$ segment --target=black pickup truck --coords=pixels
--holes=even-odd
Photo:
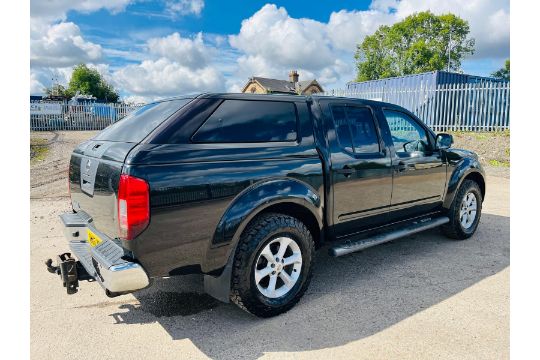
[[[151,279],[186,274],[204,274],[204,290],[221,301],[232,301],[248,312],[263,317],[275,316],[292,308],[308,288],[314,264],[314,251],[324,245],[332,256],[340,256],[438,226],[451,239],[466,239],[475,233],[479,222],[485,191],[484,172],[475,153],[451,148],[452,135],[434,133],[412,113],[396,105],[359,99],[316,96],[230,94],[204,94],[160,101],[144,106],[77,147],[72,154],[69,167],[69,180],[72,211],[61,216],[71,252],[58,255],[56,264],[49,258],[48,271],[59,274],[68,293],[75,293],[81,280],[97,281],[111,297],[136,291],[149,286]]]

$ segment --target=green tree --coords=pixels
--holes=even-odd
[[[120,96],[115,89],[109,84],[105,80],[97,70],[89,67],[85,64],[81,64],[74,67],[72,75],[66,93],[72,98],[77,92],[84,95],[91,95],[95,97],[99,100],[110,102],[116,102]]]
[[[460,69],[463,57],[474,53],[475,40],[467,37],[470,31],[468,22],[452,14],[435,15],[429,11],[414,14],[391,26],[382,26],[372,35],[366,36],[363,42],[357,46],[355,56],[357,68],[357,82],[445,69],[456,71]]]
[[[510,59],[507,59],[505,62],[504,67],[492,73],[491,76],[502,80],[510,81]]]
[[[70,98],[65,87],[63,85],[59,84],[55,84],[50,88],[45,88],[44,90],[45,94],[49,97],[53,97]]]

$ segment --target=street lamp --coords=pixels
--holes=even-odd
[[[448,51],[448,57],[447,68],[447,72],[450,72],[451,54],[452,48],[452,39],[451,37],[452,31],[451,27],[449,33]]]

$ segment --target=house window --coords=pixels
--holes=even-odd
[[[256,87],[254,86],[252,86],[250,90],[252,92],[250,93],[255,93],[256,91]]]

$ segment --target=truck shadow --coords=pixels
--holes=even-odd
[[[315,271],[309,290],[297,306],[287,313],[272,319],[259,319],[244,312],[231,304],[223,304],[203,293],[201,276],[177,277],[158,281],[150,288],[134,295],[140,304],[123,304],[113,316],[117,324],[137,324],[158,321],[173,339],[188,339],[210,358],[255,359],[267,352],[304,351],[338,346],[373,335],[460,292],[485,278],[495,274],[509,266],[509,217],[483,214],[480,227],[474,237],[466,241],[452,241],[444,237],[437,229],[382,245],[340,258],[328,257],[325,247],[318,253]]]

